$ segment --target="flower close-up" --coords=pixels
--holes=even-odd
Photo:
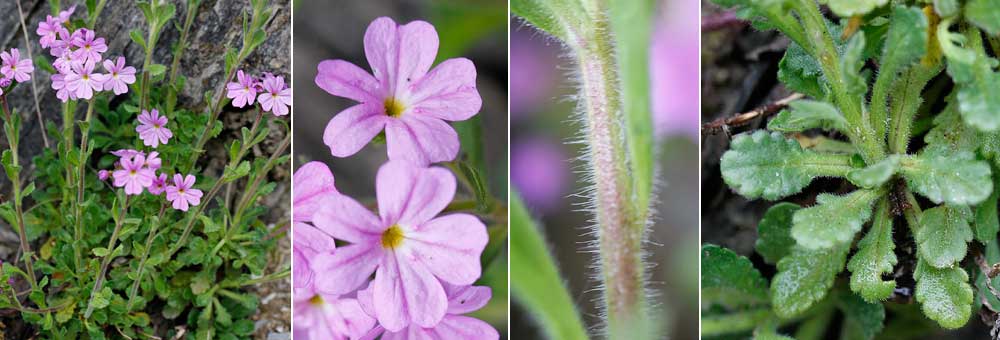
[[[0,67],[0,74],[7,78],[16,80],[18,82],[24,82],[30,79],[30,75],[34,70],[34,68],[32,60],[26,58],[22,59],[19,51],[16,47],[8,51],[0,52],[0,59],[2,59],[2,63]]]
[[[262,90],[257,99],[260,104],[262,109],[272,113],[276,116],[283,116],[289,114],[289,107],[292,102],[291,89],[287,87],[282,76],[275,76],[271,74],[265,74],[264,78],[261,83]]]
[[[243,70],[237,70],[237,81],[228,83],[227,86],[227,98],[232,99],[232,104],[234,107],[241,108],[247,105],[253,105],[257,94],[257,80],[249,74],[245,74]]]
[[[390,18],[382,17],[370,23],[364,37],[364,50],[374,75],[344,60],[326,60],[319,64],[315,82],[320,88],[333,95],[350,99],[359,103],[340,112],[329,121],[323,136],[324,142],[335,157],[345,157],[355,154],[378,134],[384,130],[389,160],[409,161],[420,165],[453,160],[459,151],[458,133],[446,122],[467,120],[480,111],[482,103],[476,84],[476,68],[471,60],[464,58],[447,59],[431,69],[439,44],[437,32],[431,24],[423,21],[415,21],[400,26]]]
[[[154,171],[145,166],[145,157],[141,154],[137,154],[132,156],[123,156],[119,161],[121,169],[115,170],[112,174],[114,180],[113,184],[117,187],[124,187],[125,193],[129,195],[137,195],[142,193],[145,188],[151,185],[155,176]]]
[[[134,67],[126,65],[126,59],[120,55],[118,58],[113,61],[109,59],[103,62],[103,66],[108,73],[103,84],[103,91],[113,90],[114,95],[120,95],[128,92],[128,85],[136,82],[136,70]]]
[[[381,335],[383,339],[416,339],[439,340],[465,339],[470,340],[495,340],[500,338],[496,329],[489,324],[481,320],[463,315],[480,309],[488,303],[492,296],[492,292],[489,287],[481,286],[456,286],[444,283],[443,284],[448,300],[448,304],[445,317],[433,327],[422,327],[412,324],[405,329],[393,332],[379,326],[375,327],[362,337],[361,340],[375,340]],[[358,292],[358,301],[365,312],[371,314],[376,310],[373,299],[373,289],[369,288]]]
[[[138,117],[139,124],[135,129],[143,141],[144,145],[155,148],[162,144],[166,144],[173,135],[171,130],[166,127],[168,121],[167,117],[160,115],[157,109],[153,109],[150,111],[143,111]]]
[[[198,206],[203,195],[201,190],[193,188],[196,180],[193,175],[182,176],[181,174],[175,174],[172,183],[166,187],[165,191],[167,200],[171,201],[173,208],[182,211],[187,211],[190,206]]]
[[[371,273],[376,272],[372,286],[376,320],[389,331],[399,331],[412,323],[424,327],[434,326],[444,317],[447,309],[447,298],[441,282],[457,285],[471,285],[481,274],[479,257],[488,240],[486,228],[478,218],[470,214],[456,213],[438,216],[453,198],[456,184],[454,176],[442,167],[423,168],[401,161],[391,161],[379,168],[376,178],[378,216],[353,199],[345,196],[337,196],[327,199],[313,217],[313,223],[320,230],[340,240],[350,243],[329,254],[318,255],[312,262],[313,269],[323,274],[314,280],[315,291],[331,294],[343,294],[352,292],[366,283]]]

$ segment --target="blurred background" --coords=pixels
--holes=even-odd
[[[597,330],[599,319],[597,281],[593,279],[594,254],[584,252],[583,247],[594,239],[584,235],[590,231],[592,215],[579,210],[586,199],[579,195],[585,182],[576,170],[583,163],[577,159],[581,153],[580,145],[569,143],[580,137],[581,128],[572,98],[575,84],[567,79],[572,65],[556,42],[513,17],[511,21],[510,72],[511,143],[511,184],[518,190],[540,225],[554,253],[561,272],[592,334]],[[655,149],[659,156],[654,223],[646,247],[651,265],[649,287],[660,294],[653,299],[663,313],[662,328],[669,339],[695,339],[698,335],[698,176],[699,90],[697,86],[699,74],[699,3],[692,0],[664,0],[658,4],[650,47],[651,94],[657,145]],[[518,339],[539,339],[542,334],[535,326],[529,315],[515,303],[511,312],[511,337]]]
[[[328,59],[344,59],[370,72],[363,48],[363,37],[369,23],[377,17],[388,16],[400,24],[416,20],[429,21],[439,33],[440,45],[435,65],[448,58],[465,57],[473,61],[477,70],[477,86],[483,101],[482,110],[473,119],[452,124],[461,135],[468,135],[478,128],[482,134],[483,160],[491,194],[500,202],[507,202],[507,73],[507,0],[379,0],[357,1],[295,1],[293,5],[294,17],[294,110],[293,163],[296,167],[310,161],[325,162],[334,174],[337,190],[362,202],[374,201],[374,177],[378,167],[387,160],[385,145],[369,145],[349,158],[332,157],[322,138],[327,122],[340,111],[355,104],[350,100],[332,96],[315,85],[316,67],[320,61]],[[490,322],[506,339],[508,305],[506,246],[492,263],[483,269],[483,276],[477,284],[493,287],[493,298],[486,307],[468,315]],[[472,197],[460,187],[458,197]],[[463,140],[462,148],[472,145]],[[464,148],[458,157],[465,157],[466,153]]]

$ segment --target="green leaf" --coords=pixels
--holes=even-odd
[[[806,100],[798,100],[789,104],[789,110],[784,110],[778,113],[768,124],[768,129],[773,131],[786,132],[801,132],[809,129],[818,128],[826,130],[846,131],[848,124],[846,120],[840,112],[833,106],[825,102]]]
[[[511,281],[512,295],[534,318],[545,334],[552,339],[586,340],[588,336],[573,300],[566,287],[553,258],[550,254],[540,230],[530,216],[516,192],[512,192],[510,200],[510,225],[511,229],[510,242],[510,276],[519,279]]]
[[[898,6],[893,9],[893,13],[880,62],[879,76],[896,77],[903,68],[919,60],[927,52],[927,36],[928,22],[926,17],[920,9],[910,7]]]
[[[161,64],[153,64],[149,66],[149,72],[151,77],[154,77],[163,74],[166,70],[166,66]]]
[[[760,273],[747,258],[739,255],[728,249],[710,244],[704,244],[701,250],[701,282],[702,302],[710,304],[720,304],[736,308],[755,305],[766,304],[768,300],[767,282]]]
[[[896,284],[895,280],[883,281],[881,275],[891,273],[897,261],[894,251],[895,246],[892,234],[892,217],[888,210],[888,201],[882,199],[876,211],[874,222],[866,235],[858,244],[858,249],[847,265],[848,270],[852,272],[850,283],[851,290],[857,293],[867,301],[874,303],[888,298],[894,291]]]
[[[778,79],[789,89],[793,91],[802,93],[814,98],[823,98],[826,92],[822,84],[826,81],[822,69],[815,59],[810,56],[806,50],[796,43],[792,42],[789,45],[782,59],[779,63],[779,67],[777,75]]]
[[[727,184],[740,194],[750,199],[761,198],[775,200],[799,192],[815,178],[823,176],[845,176],[852,168],[849,155],[822,154],[807,150],[803,150],[796,140],[786,138],[777,132],[757,131],[751,134],[740,134],[733,139],[731,147],[722,157],[720,166],[723,178]]]
[[[950,20],[946,20],[938,26],[937,32],[938,40],[942,52],[948,60],[948,72],[952,77],[958,89],[958,97],[959,109],[966,123],[973,126],[981,131],[997,131],[1000,127],[1000,112],[994,109],[1000,106],[1000,72],[994,72],[993,67],[997,64],[996,60],[986,55],[978,30],[970,30],[968,35],[957,34],[949,31]],[[958,46],[964,42],[965,46]]]
[[[968,282],[968,275],[961,267],[957,266],[942,269],[936,268],[928,264],[921,257],[918,261],[913,277],[916,281],[915,296],[918,302],[922,304],[921,308],[925,315],[947,329],[955,329],[964,326],[971,315],[971,307],[973,300],[973,292]]]
[[[935,12],[941,17],[947,18],[958,14],[959,8],[958,0],[933,0],[934,8]]]
[[[792,247],[795,245],[795,241],[791,236],[792,219],[795,212],[801,209],[797,204],[782,202],[770,207],[764,215],[758,225],[758,238],[755,245],[756,251],[764,258],[765,262],[773,264],[777,262],[791,252]]]
[[[141,31],[137,29],[133,29],[135,30],[131,30],[129,34],[132,41],[136,43],[141,46],[143,50],[147,49],[145,40],[142,35]]]
[[[948,154],[936,152],[923,152],[914,156],[906,156],[901,159],[901,168],[900,172],[906,179],[910,187],[916,192],[926,197],[936,204],[945,203],[959,205],[978,204],[987,198],[993,190],[990,166],[984,161],[976,160],[974,154],[970,152],[961,152]]]
[[[846,243],[850,243],[854,236],[871,217],[873,204],[881,195],[881,191],[860,189],[850,194],[841,196],[823,193],[818,196],[816,205],[795,212],[791,232],[792,237],[796,240],[798,245],[811,249],[825,249]]]
[[[107,248],[103,247],[92,248],[92,253],[96,256],[100,257],[104,257],[108,255],[110,252]]]
[[[873,188],[881,185],[885,183],[895,174],[899,167],[900,157],[897,155],[891,155],[876,164],[863,169],[854,170],[848,173],[847,178],[854,184],[864,188]]]
[[[871,340],[883,330],[885,317],[885,308],[883,304],[876,302],[867,302],[856,295],[844,292],[838,294],[837,305],[840,310],[844,313],[844,321],[843,328],[840,339],[858,339]]]
[[[964,258],[967,252],[967,243],[971,241],[974,236],[968,222],[974,217],[968,206],[950,206],[946,205],[924,210],[920,216],[920,227],[914,235],[918,248],[918,252],[923,260],[934,267],[941,268],[949,267]]]
[[[565,40],[567,36],[562,25],[557,18],[557,15],[546,0],[510,0],[510,12],[520,17],[540,30],[560,39]]]
[[[1000,35],[1000,0],[971,0],[966,3],[964,12],[967,20],[982,29],[989,34],[995,36]]]
[[[841,61],[842,82],[845,82],[847,93],[859,97],[863,97],[867,91],[867,85],[865,77],[860,72],[866,59],[863,54],[866,42],[865,38],[865,34],[854,34],[847,43],[840,61]]]
[[[883,6],[887,4],[889,0],[828,0],[826,1],[831,11],[841,17],[849,17],[857,15],[863,15],[869,13],[875,8]]]
[[[850,248],[850,244],[841,244],[828,249],[812,250],[796,247],[791,254],[780,261],[777,266],[779,271],[772,280],[771,287],[772,302],[774,310],[779,317],[786,318],[794,317],[802,314],[814,304],[825,297],[834,283],[837,274],[843,270],[847,253]]]
[[[1000,190],[994,190],[987,199],[975,208],[974,231],[974,235],[977,240],[984,244],[995,243],[997,238],[997,234],[1000,229],[1000,220],[998,220],[998,198],[1000,198]],[[997,187],[997,182],[1000,178],[994,177],[994,187]]]

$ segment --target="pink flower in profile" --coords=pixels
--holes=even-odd
[[[295,294],[293,338],[297,339],[314,340],[339,340],[356,339],[371,329],[375,325],[375,320],[364,312],[356,299],[340,297],[336,295],[326,294],[311,294],[305,295]]]
[[[332,195],[339,195],[335,187],[335,183],[333,175],[329,169],[324,163],[314,161],[305,164],[297,169],[293,176],[293,184],[296,188],[293,193],[293,220],[307,222],[312,221],[314,213],[322,208],[322,203],[325,198]]]
[[[263,92],[258,96],[258,100],[262,108],[266,111],[272,112],[276,116],[283,116],[289,113],[289,107],[292,101],[291,96],[291,89],[286,87],[283,77],[266,74],[262,82]]]
[[[73,100],[77,99],[76,95],[74,91],[70,91],[68,85],[65,80],[66,75],[62,74],[55,74],[51,76],[51,85],[52,89],[57,91],[56,95],[62,102],[66,102],[71,99]]]
[[[103,61],[103,66],[108,73],[103,84],[103,90],[113,90],[115,95],[119,95],[128,92],[128,85],[136,82],[136,69],[131,66],[126,66],[124,57],[120,56],[115,61],[107,60]]]
[[[76,97],[83,99],[91,99],[95,91],[100,91],[105,80],[105,75],[98,73],[94,73],[95,64],[94,60],[88,60],[84,63],[74,63],[72,66],[72,71],[66,74],[65,81],[69,90],[75,93]]]
[[[167,183],[168,175],[161,173],[158,177],[154,178],[150,186],[147,188],[150,193],[154,195],[159,195],[165,191]]]
[[[166,145],[168,141],[172,136],[172,132],[166,126],[168,119],[164,116],[160,116],[157,110],[154,109],[150,112],[143,110],[138,119],[140,125],[136,127],[136,131],[142,140],[144,145],[156,148],[160,144]]]
[[[162,165],[162,159],[158,157],[158,152],[152,151],[147,155],[144,165],[154,171],[160,169]]]
[[[57,30],[57,39],[56,39],[50,43],[50,48],[49,53],[54,57],[61,57],[67,53],[73,54],[70,50],[72,46],[71,43],[73,39],[73,35],[64,27]]]
[[[438,36],[433,26],[423,21],[415,21],[399,27],[392,19],[383,17],[375,20],[368,27],[364,37],[365,53],[375,76],[346,61],[340,60],[326,60],[319,64],[315,83],[330,94],[351,99],[360,103],[342,111],[330,120],[324,133],[324,143],[330,147],[331,154],[338,157],[347,157],[357,152],[381,131],[385,131],[388,157],[392,160],[406,160],[420,165],[453,160],[460,148],[456,131],[445,122],[466,120],[479,112],[482,102],[475,83],[476,69],[472,62],[465,58],[447,59],[430,71],[438,49]]]
[[[376,176],[376,191],[379,217],[358,202],[346,196],[338,195],[325,199],[322,208],[313,214],[313,223],[317,228],[336,239],[350,243],[329,254],[319,254],[312,261],[311,266],[318,274],[313,285],[316,291],[329,294],[347,294],[362,286],[374,271],[376,275],[372,284],[376,318],[383,327],[393,332],[401,330],[412,323],[422,327],[433,327],[444,317],[448,303],[442,282],[458,285],[471,285],[481,274],[479,258],[488,240],[486,228],[480,220],[473,215],[458,213],[436,217],[451,201],[455,193],[455,177],[447,170],[439,167],[423,168],[404,161],[389,161],[380,168]]]
[[[30,75],[34,69],[32,60],[28,59],[21,59],[18,48],[14,48],[9,51],[0,53],[0,59],[2,59],[2,66],[0,66],[0,71],[5,77],[14,79],[19,82],[24,82],[30,79]]]
[[[143,155],[136,155],[133,157],[124,157],[120,159],[121,169],[115,170],[112,175],[114,178],[113,186],[118,187],[124,187],[126,195],[137,195],[142,193],[143,189],[151,185],[155,175],[152,170],[144,166],[145,158]]]
[[[184,211],[188,210],[189,206],[196,206],[200,204],[200,200],[203,194],[201,190],[193,188],[196,178],[192,175],[183,176],[180,174],[175,174],[173,180],[173,184],[166,187],[166,196],[167,200],[171,201],[174,209]]]
[[[103,181],[108,179],[110,176],[110,172],[107,170],[106,170],[103,169],[98,171],[98,176],[99,180]]]
[[[415,324],[397,332],[387,331],[381,326],[375,327],[359,340],[374,340],[381,334],[383,339],[458,340],[494,340],[499,339],[499,332],[485,321],[461,315],[480,309],[488,303],[492,295],[491,288],[483,286],[456,286],[444,283],[443,284],[448,300],[446,315],[438,324],[432,327],[420,327]],[[378,308],[374,305],[372,289],[358,291],[358,301],[364,311],[371,315]]]
[[[237,82],[231,82],[227,84],[227,98],[233,99],[232,104],[234,107],[241,108],[247,105],[252,105],[254,102],[257,95],[257,82],[251,75],[244,74],[243,70],[238,70],[237,75]]]
[[[72,46],[78,48],[74,51],[75,59],[100,61],[102,53],[106,52],[108,48],[103,37],[96,37],[95,31],[84,28],[82,28],[77,31],[79,34],[74,33],[75,36],[71,42]]]
[[[64,24],[68,23],[71,16],[75,11],[76,5],[77,4],[73,4],[69,9],[62,11],[59,12],[58,17],[60,23]]]
[[[132,149],[120,149],[118,150],[112,151],[111,154],[120,157],[120,158],[133,157],[136,155],[141,155],[145,156],[144,152]]]

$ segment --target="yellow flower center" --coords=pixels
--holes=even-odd
[[[399,101],[392,97],[390,97],[385,100],[384,104],[385,112],[389,117],[397,118],[402,115],[405,109],[403,103]]]
[[[404,237],[403,231],[401,227],[397,225],[393,225],[384,231],[381,237],[381,243],[383,248],[390,249],[394,249],[398,247],[402,244]]]
[[[324,304],[324,300],[323,299],[320,295],[316,294],[318,295],[314,295],[309,301],[312,305],[317,306]]]

